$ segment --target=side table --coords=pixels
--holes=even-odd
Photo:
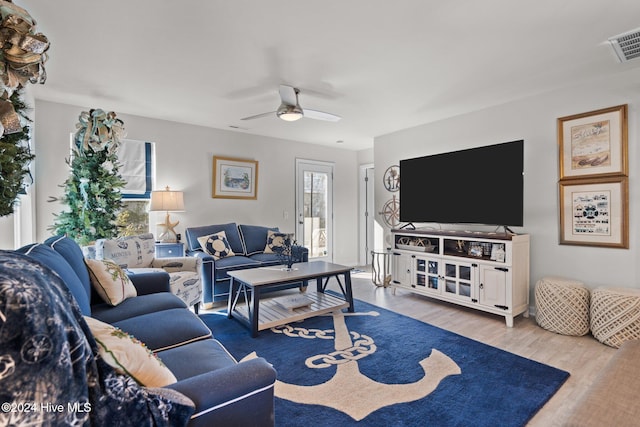
[[[372,260],[372,282],[379,287],[387,287],[391,284],[390,265],[390,250],[371,250]]]
[[[158,258],[181,257],[185,256],[184,243],[180,242],[174,243],[155,243],[155,257]]]

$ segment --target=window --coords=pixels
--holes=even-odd
[[[129,140],[122,140],[117,152],[120,165],[120,174],[127,183],[122,193],[123,207],[117,217],[116,223],[120,229],[119,233],[120,237],[146,233],[150,231],[149,222],[149,203],[154,179],[155,147],[153,142]]]

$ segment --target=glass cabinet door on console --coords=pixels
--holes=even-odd
[[[440,265],[441,261],[432,258],[414,257],[414,279],[413,283],[414,287],[436,292],[440,291]]]
[[[457,296],[470,301],[474,296],[474,285],[476,282],[476,276],[477,264],[473,263],[450,261],[448,260],[444,262],[444,278],[445,286],[444,290],[446,294]]]

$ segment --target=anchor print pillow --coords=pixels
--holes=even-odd
[[[107,259],[102,260],[84,259],[89,270],[91,283],[94,288],[103,300],[110,305],[115,306],[128,298],[137,296],[137,292],[132,282],[126,274],[114,261]]]

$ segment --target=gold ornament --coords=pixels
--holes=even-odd
[[[0,61],[0,130],[5,134],[19,132],[22,128],[18,117],[9,99],[15,90],[22,87],[28,83],[37,83],[44,84],[46,80],[46,73],[44,67],[47,57],[46,51],[49,47],[49,40],[41,33],[35,33],[36,21],[29,15],[27,11],[15,5],[10,1],[0,0],[0,49],[2,49]]]

